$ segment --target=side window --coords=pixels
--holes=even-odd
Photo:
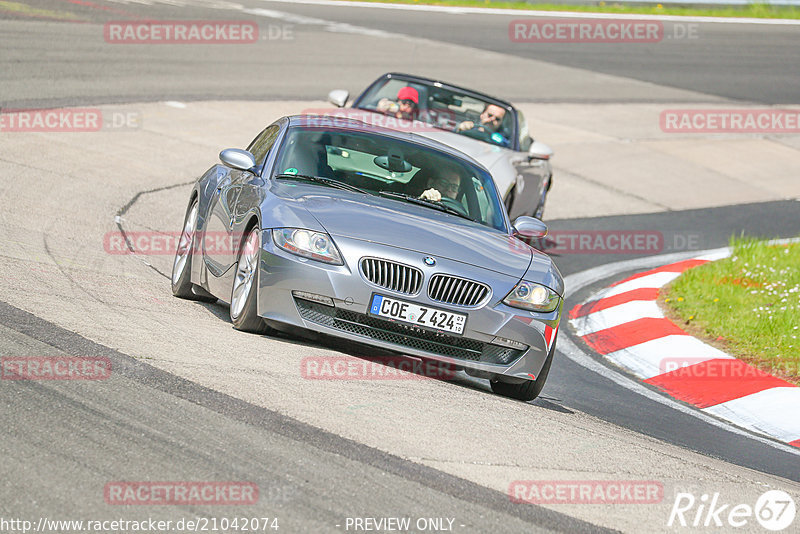
[[[518,110],[517,113],[519,125],[519,139],[520,151],[526,152],[530,147],[532,140],[529,135],[528,126],[525,118],[522,112]]]
[[[249,146],[247,150],[253,154],[258,165],[262,164],[274,143],[280,130],[279,125],[272,125],[263,130],[253,141]]]

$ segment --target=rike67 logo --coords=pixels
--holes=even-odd
[[[782,531],[793,524],[796,514],[796,504],[789,494],[780,490],[770,490],[759,496],[754,505],[725,503],[717,492],[712,495],[704,494],[697,498],[691,493],[677,493],[667,523],[667,527],[714,527],[727,529],[751,526],[754,518],[760,526],[771,531]]]

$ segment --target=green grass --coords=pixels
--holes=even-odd
[[[688,326],[689,333],[701,333],[731,353],[763,370],[800,384],[800,278],[800,243],[785,245],[769,245],[764,241],[749,239],[736,239],[731,242],[733,253],[729,258],[703,265],[685,272],[669,286],[663,302]]]
[[[800,8],[792,6],[772,6],[765,4],[754,3],[738,7],[728,7],[700,8],[655,4],[651,6],[637,6],[625,5],[613,2],[600,1],[593,5],[568,5],[543,3],[537,4],[522,2],[492,2],[477,0],[358,0],[372,2],[423,5],[459,6],[470,7],[485,7],[507,9],[516,9],[546,11],[558,11],[625,14],[655,14],[687,16],[733,17],[799,19],[800,15]]]

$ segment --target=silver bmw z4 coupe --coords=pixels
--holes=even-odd
[[[519,237],[544,237],[547,227],[537,219],[521,217],[510,223],[490,173],[467,155],[431,139],[366,124],[357,120],[314,116],[292,116],[279,119],[262,131],[245,150],[229,149],[220,152],[220,162],[202,175],[192,189],[171,278],[173,294],[181,298],[227,302],[234,329],[252,332],[309,330],[420,358],[445,362],[474,376],[489,379],[494,393],[524,400],[536,398],[545,383],[554,354],[563,301],[563,278],[549,257],[525,244]]]

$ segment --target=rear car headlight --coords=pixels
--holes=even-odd
[[[296,255],[335,265],[344,265],[341,256],[331,237],[325,233],[302,229],[290,228],[279,228],[271,230],[275,245],[288,252]]]
[[[514,307],[529,310],[541,312],[552,312],[558,307],[560,299],[559,295],[549,288],[543,285],[531,282],[521,281],[515,287],[503,300],[504,304]]]

